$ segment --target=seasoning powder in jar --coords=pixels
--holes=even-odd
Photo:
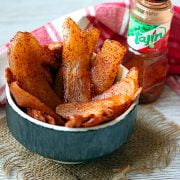
[[[170,0],[136,0],[132,6],[130,16],[127,41],[128,43],[128,50],[127,54],[124,59],[123,64],[128,68],[135,66],[139,69],[139,75],[140,85],[142,86],[143,90],[140,96],[140,103],[149,103],[156,100],[160,95],[163,89],[166,77],[167,71],[167,65],[168,61],[166,56],[167,52],[167,46],[170,28],[171,21],[173,15],[172,4]]]

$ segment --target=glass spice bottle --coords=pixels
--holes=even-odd
[[[139,82],[143,89],[140,98],[140,103],[149,103],[156,100],[160,95],[163,89],[165,82],[166,78],[168,61],[166,56],[167,52],[167,46],[170,28],[171,21],[173,15],[172,4],[170,0],[136,0],[133,4],[131,9],[130,16],[127,41],[128,45],[128,50],[126,55],[122,63],[128,68],[135,66],[139,69]]]

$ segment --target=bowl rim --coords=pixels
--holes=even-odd
[[[17,106],[12,98],[10,93],[9,86],[10,85],[6,84],[6,91],[5,89],[7,100],[9,104],[15,112],[19,114],[19,115],[32,123],[36,124],[37,125],[42,126],[42,127],[51,129],[59,131],[77,132],[83,132],[93,130],[97,130],[105,128],[112,126],[116,124],[125,118],[133,109],[138,103],[138,97],[125,112],[113,120],[106,122],[106,123],[91,127],[83,128],[85,127],[79,128],[71,128],[63,126],[49,124],[44,122],[38,121],[37,119],[33,118],[24,112]],[[120,66],[126,75],[127,72],[127,69],[123,66],[122,65]]]

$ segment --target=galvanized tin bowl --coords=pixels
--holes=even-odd
[[[89,128],[69,128],[60,126],[52,125],[39,121],[31,117],[22,111],[16,104],[11,96],[8,85],[6,87],[7,104],[6,108],[7,120],[8,126],[13,136],[24,146],[33,152],[37,153],[45,157],[64,163],[68,163],[72,164],[90,160],[98,158],[111,153],[122,146],[123,144],[127,142],[133,131],[135,124],[137,109],[137,104],[138,100],[133,103],[122,115],[111,121],[104,124]],[[123,66],[120,66],[119,72],[121,73],[121,77],[124,77],[127,71]]]

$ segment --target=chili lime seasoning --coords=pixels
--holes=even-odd
[[[163,89],[166,77],[167,71],[167,63],[168,63],[166,55],[167,51],[167,46],[170,28],[171,21],[173,14],[172,8],[172,4],[170,0],[136,0],[133,5],[131,9],[129,24],[127,41],[128,45],[128,51],[123,63],[128,68],[135,66],[139,69],[139,75],[140,85],[142,86],[143,90],[140,96],[140,103],[148,103],[156,100],[160,95]]]

